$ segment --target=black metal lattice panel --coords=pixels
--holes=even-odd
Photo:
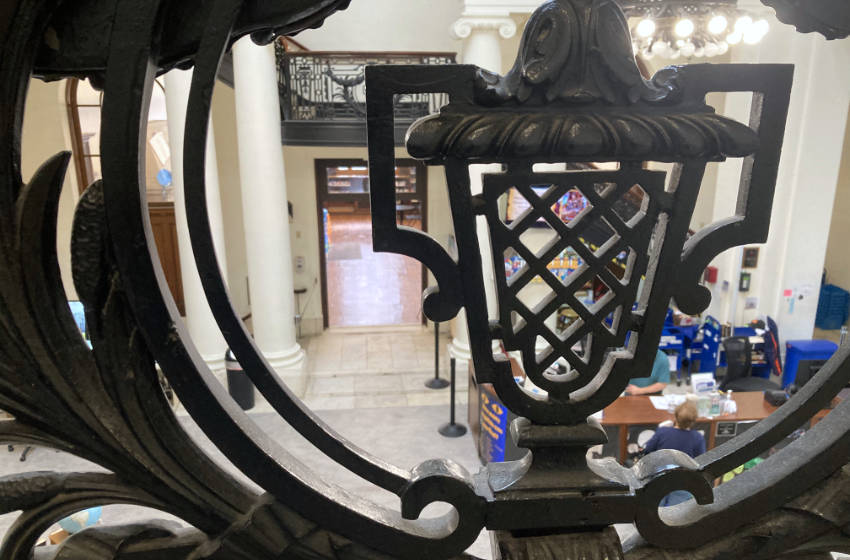
[[[630,168],[617,171],[592,171],[549,173],[508,173],[485,176],[486,213],[497,275],[499,318],[506,349],[522,351],[524,370],[534,381],[548,390],[563,395],[591,379],[613,350],[622,348],[634,323],[633,308],[650,259],[650,252],[661,249],[651,243],[664,192],[665,173]],[[509,224],[501,215],[499,198],[513,190],[528,203],[528,209]],[[566,251],[575,252],[581,264],[567,275],[557,275],[548,266]],[[562,332],[553,329],[550,318],[566,306],[578,317]],[[523,266],[509,278],[499,270],[507,253],[514,253],[520,257]],[[540,227],[550,235],[542,249],[530,248],[525,236]],[[582,209],[575,215],[559,211],[559,202],[566,198],[581,198]],[[588,283],[597,283],[597,296],[592,303],[577,296]],[[574,370],[562,375],[546,371],[560,357]],[[530,302],[526,296],[532,283],[542,283],[545,294]],[[623,199],[636,191],[640,193],[638,206],[622,203]]]

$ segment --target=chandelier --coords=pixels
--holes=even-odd
[[[685,1],[679,0],[621,0],[620,3],[626,15],[634,22],[631,29],[634,52],[646,59],[660,57],[669,59],[718,56],[727,53],[730,47],[741,43],[753,45],[761,41],[770,29],[766,19],[755,19],[751,12],[738,8],[736,0]]]

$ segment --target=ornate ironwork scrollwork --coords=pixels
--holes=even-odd
[[[407,472],[352,446],[312,414],[271,371],[233,310],[213,252],[205,200],[204,154],[212,91],[222,55],[243,34],[263,43],[279,33],[317,24],[348,0],[174,2],[167,0],[15,0],[0,10],[0,213],[0,406],[15,418],[0,422],[0,439],[69,451],[109,469],[110,473],[39,473],[0,478],[0,512],[23,511],[0,547],[0,559],[28,558],[41,531],[61,517],[86,506],[116,503],[145,505],[178,516],[195,528],[179,531],[159,523],[98,529],[73,537],[51,558],[259,558],[434,559],[458,557],[485,527],[498,533],[497,544],[507,559],[533,551],[621,555],[612,523],[634,521],[647,542],[631,548],[632,557],[656,557],[656,548],[694,548],[730,533],[739,519],[771,515],[791,499],[804,510],[844,476],[837,472],[850,456],[850,403],[843,403],[804,437],[731,482],[712,490],[710,480],[779,441],[850,382],[850,349],[845,348],[778,412],[746,434],[694,460],[672,452],[649,455],[629,469],[610,461],[587,463],[585,449],[607,439],[601,425],[585,417],[616,398],[629,378],[646,373],[670,298],[694,311],[708,303],[695,280],[710,258],[728,247],[765,239],[790,89],[791,68],[783,66],[693,66],[663,71],[651,81],[641,79],[630,56],[627,25],[613,1],[549,0],[531,19],[516,68],[503,78],[467,65],[366,68],[375,247],[420,259],[435,275],[439,287],[424,294],[426,315],[444,321],[466,307],[477,378],[492,382],[507,406],[523,416],[510,428],[518,443],[532,452],[515,464],[491,465],[474,477],[449,460],[428,461]],[[327,484],[261,431],[226,395],[194,351],[152,258],[139,172],[141,124],[155,73],[195,65],[186,126],[186,204],[195,258],[214,316],[246,372],[280,415],[325,454],[360,477],[399,496],[399,509],[382,508]],[[72,237],[73,279],[91,324],[92,350],[81,340],[66,303],[55,252],[57,205],[69,155],[60,153],[46,162],[27,185],[20,178],[21,118],[29,76],[89,76],[104,89],[103,180],[87,188],[77,208]],[[396,225],[393,172],[393,97],[434,92],[447,93],[450,104],[410,129],[410,153],[446,168],[459,254],[454,259],[426,234]],[[745,157],[737,215],[685,241],[686,231],[706,162]],[[488,322],[476,219],[485,219],[496,260],[509,248],[523,256],[523,274],[498,280],[499,316]],[[154,363],[159,365],[201,430],[263,491],[248,486],[221,470],[183,430],[162,393]],[[704,101],[711,91],[755,91],[753,119],[746,125],[718,116]],[[517,387],[505,362],[491,354],[494,340],[521,352],[527,374],[550,393],[543,401]],[[585,265],[565,280],[548,273],[547,261],[567,245],[577,250]],[[617,171],[536,172],[533,163],[619,161]],[[511,187],[529,199],[529,212],[508,225],[499,212],[499,200]],[[556,303],[573,306],[580,321],[565,334],[553,333],[543,320]],[[572,190],[587,200],[587,210],[566,220],[551,210],[555,201]],[[557,236],[542,252],[524,245],[523,233],[542,219]],[[688,489],[698,498],[667,515],[659,515],[656,501],[668,491]],[[485,175],[481,195],[470,192],[469,165],[482,162],[502,162],[503,172]],[[517,294],[536,275],[552,294],[542,306],[529,306]],[[577,286],[595,277],[606,287],[597,301],[585,304],[576,297]],[[419,520],[424,507],[440,500],[454,509],[437,520]],[[644,159],[678,163],[673,176],[640,168]],[[639,186],[643,203],[625,216],[622,201]],[[555,375],[545,367],[560,356],[575,372]],[[607,263],[625,253],[626,275],[614,276]],[[88,43],[80,39],[83,28],[100,30]],[[844,526],[843,510],[830,513],[830,521]],[[534,344],[540,336],[549,347],[541,352]]]

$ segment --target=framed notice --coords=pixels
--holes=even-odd
[[[759,247],[749,247],[743,249],[742,268],[757,268],[758,264],[759,252]]]
[[[716,425],[716,436],[725,437],[734,437],[737,433],[738,422],[718,422]]]

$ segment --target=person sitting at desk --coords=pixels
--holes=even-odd
[[[631,379],[625,391],[627,395],[641,395],[660,394],[670,381],[670,367],[668,357],[663,351],[658,350],[656,357],[653,364],[651,375],[648,377]]]
[[[691,430],[698,417],[696,405],[691,401],[685,401],[676,408],[674,412],[675,422],[673,427],[660,427],[646,444],[643,451],[649,453],[663,449],[675,449],[695,458],[706,452],[706,444],[704,436],[700,432]],[[685,491],[674,491],[663,499],[660,505],[665,506],[675,505],[684,502],[692,497],[690,493]]]

